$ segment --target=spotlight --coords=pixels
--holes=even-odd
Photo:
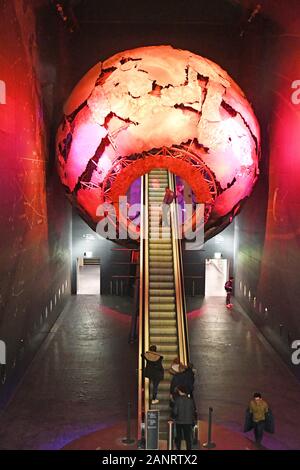
[[[247,23],[245,26],[241,31],[240,33],[240,37],[243,37],[245,35],[245,31],[250,23],[254,20],[254,18],[258,15],[262,8],[261,4],[257,4],[256,6],[250,14],[250,15],[247,20],[248,25]]]

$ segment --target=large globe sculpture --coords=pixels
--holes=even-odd
[[[170,46],[153,46],[138,48],[119,53],[101,63],[96,64],[81,80],[74,89],[64,107],[64,116],[58,130],[56,146],[58,173],[70,199],[90,226],[95,229],[102,216],[97,209],[99,205],[108,202],[117,205],[119,196],[125,195],[133,180],[155,168],[167,168],[187,181],[193,190],[197,202],[205,204],[205,238],[210,238],[228,225],[249,196],[257,178],[260,149],[259,126],[251,106],[240,88],[222,68],[210,60],[185,50],[174,49]]]

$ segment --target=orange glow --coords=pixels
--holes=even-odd
[[[174,49],[170,46],[150,46],[122,52],[97,65],[87,73],[74,89],[64,108],[65,114],[57,135],[57,152],[58,170],[62,181],[72,194],[72,201],[79,205],[91,227],[95,228],[98,221],[95,208],[109,195],[109,200],[116,200],[119,195],[126,194],[129,184],[139,176],[158,166],[166,167],[184,178],[193,189],[198,200],[212,203],[204,177],[194,171],[196,163],[192,159],[185,165],[173,158],[152,157],[145,159],[145,155],[160,149],[185,146],[192,149],[214,176],[218,191],[208,224],[217,226],[220,217],[228,216],[228,223],[232,220],[241,201],[248,197],[257,178],[260,147],[259,127],[252,109],[239,87],[223,69],[209,60],[188,51]],[[106,192],[103,187],[112,171],[121,173],[111,183]],[[120,165],[122,158],[128,162],[127,166]]]

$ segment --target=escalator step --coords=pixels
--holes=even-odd
[[[163,327],[165,326],[157,327],[151,327],[151,324],[150,326],[150,336],[154,335],[157,336],[162,336],[167,335],[172,336],[177,335],[177,329],[178,328],[169,326]]]
[[[155,296],[175,296],[175,289],[154,289],[150,287],[150,297]]]
[[[150,312],[157,312],[162,311],[166,312],[170,311],[174,312],[176,307],[175,306],[175,302],[171,303],[165,304],[157,304],[151,303],[149,308]]]
[[[149,239],[151,240],[155,239],[156,240],[167,240],[171,241],[171,232],[169,231],[164,230],[163,232],[162,230],[155,228],[157,227],[150,227],[149,234]]]
[[[152,312],[151,315],[151,321],[154,320],[160,321],[163,320],[175,320],[176,322],[177,316],[175,312],[168,312],[164,313],[158,312]]]
[[[164,239],[160,240],[149,240],[149,247],[151,254],[151,255],[160,254],[163,250],[165,255],[173,256],[172,247],[172,242],[169,240]]]
[[[149,299],[150,303],[150,310],[153,304],[162,305],[170,305],[175,306],[175,299],[174,295],[172,296],[166,296],[162,297],[158,296],[159,297],[150,295]]]
[[[150,328],[155,327],[175,327],[176,329],[177,322],[176,318],[172,319],[152,319],[151,317],[150,322]]]
[[[171,242],[171,232],[169,228],[167,227],[165,227],[163,228],[152,225],[150,225],[149,230],[149,238],[156,236],[156,238],[161,239],[170,240]]]
[[[170,282],[162,282],[164,283],[158,282],[150,282],[150,294],[151,292],[151,291],[160,290],[172,291],[173,292],[175,288],[174,283]]]
[[[172,253],[171,255],[169,252],[170,251],[162,250],[158,253],[154,253],[150,251],[150,257],[149,257],[151,262],[162,261],[167,262],[167,261],[171,263],[172,265],[173,259]]]
[[[167,174],[163,172],[164,173],[157,171],[149,173],[149,179],[155,180],[161,178],[165,178],[168,182],[168,179]]]
[[[159,257],[150,257],[150,266],[153,267],[158,267],[156,268],[163,267],[161,268],[169,267],[173,269],[173,263],[172,265],[173,260],[172,257],[164,256],[163,255]],[[153,259],[154,258],[156,259]]]
[[[174,277],[172,273],[172,275],[166,274],[165,275],[161,274],[153,274],[149,276],[150,278],[150,282],[154,281],[155,282],[174,282]]]
[[[177,335],[169,336],[151,335],[150,334],[151,344],[156,344],[157,346],[161,346],[166,344],[166,343],[170,344],[170,343],[177,346],[177,342],[178,340]]]
[[[174,354],[174,358],[177,357],[178,353],[178,348],[177,344],[175,345],[169,344],[165,344],[163,345],[159,345],[158,348],[158,352],[163,355],[167,352],[171,352]]]
[[[150,267],[150,275],[160,275],[164,274],[169,275],[173,274],[173,269],[171,268],[161,268],[163,267],[157,268],[156,267],[154,268]]]

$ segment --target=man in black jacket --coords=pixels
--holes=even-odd
[[[182,387],[177,387],[178,396],[176,397],[173,411],[176,425],[176,435],[175,439],[176,449],[181,450],[181,446],[182,434],[186,442],[186,449],[191,451],[192,445],[192,430],[195,423],[196,417],[196,410],[194,401],[192,397],[186,391],[185,387],[181,386]]]
[[[192,396],[194,387],[194,381],[195,379],[194,375],[193,366],[190,362],[187,367],[181,364],[179,366],[179,372],[175,374],[172,378],[170,386],[170,399],[175,400],[177,393],[177,387],[183,386],[186,390],[188,394]]]

